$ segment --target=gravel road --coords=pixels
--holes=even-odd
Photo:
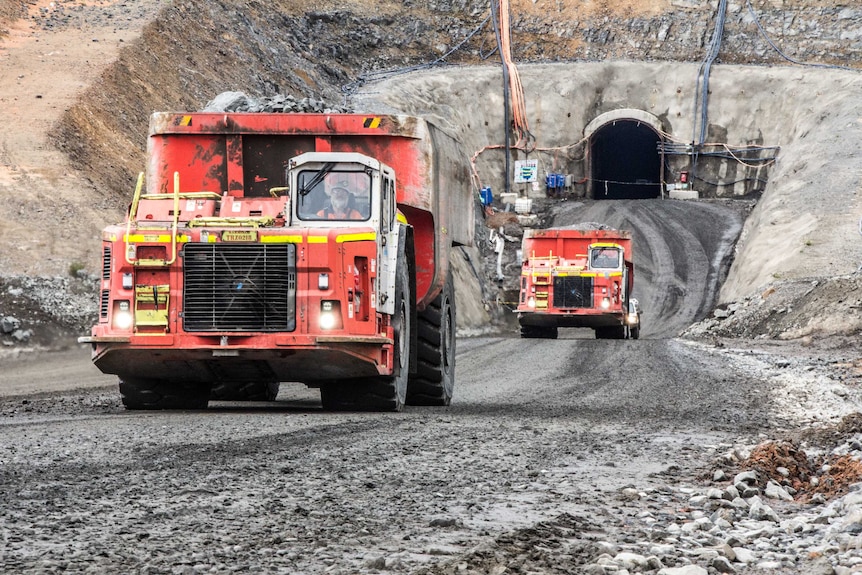
[[[223,573],[228,572],[313,573],[504,573],[506,565],[531,565],[536,572],[577,573],[609,550],[637,542],[635,524],[649,508],[650,493],[662,495],[668,522],[684,513],[693,490],[704,489],[723,452],[779,430],[814,424],[799,397],[823,408],[819,424],[837,420],[836,406],[859,403],[859,378],[839,380],[829,374],[840,361],[775,359],[782,354],[726,349],[678,340],[615,341],[572,338],[547,341],[479,337],[459,340],[457,399],[449,409],[411,408],[400,414],[322,413],[316,392],[285,385],[276,403],[213,403],[207,412],[124,412],[115,389],[103,388],[0,400],[0,497],[1,571],[9,573],[47,572]],[[656,557],[666,568],[698,562],[680,539]],[[818,396],[808,384],[820,377],[844,389],[844,398],[825,386]],[[788,561],[788,573],[809,573],[805,564]]]

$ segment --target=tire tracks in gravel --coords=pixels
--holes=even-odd
[[[733,246],[742,228],[742,219],[737,210],[717,203],[668,200],[630,200],[626,201],[583,201],[560,207],[552,226],[563,226],[586,222],[595,222],[632,232],[635,269],[634,294],[640,301],[644,319],[642,337],[658,338],[675,336],[691,324],[704,318],[715,304],[727,261],[732,257]]]

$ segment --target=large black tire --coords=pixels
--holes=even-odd
[[[456,309],[452,276],[449,275],[440,293],[417,317],[418,343],[416,373],[411,376],[408,383],[406,401],[408,405],[443,406],[451,405],[454,383],[456,340],[455,336],[456,318]]]
[[[630,337],[635,340],[639,339],[641,326],[640,327],[640,323],[630,327]]]
[[[254,382],[222,382],[213,384],[209,397],[210,400],[231,401],[274,401],[278,394],[280,386],[279,382],[256,381]]]
[[[393,318],[395,354],[393,360],[395,364],[395,375],[335,381],[322,384],[320,388],[322,404],[325,410],[342,411],[402,411],[406,401],[410,364],[414,306],[410,280],[410,269],[405,252],[400,252],[396,268],[395,311]]]
[[[595,328],[595,335],[596,339],[626,339],[627,333],[627,327],[623,325],[621,326],[612,326],[599,328]]]
[[[119,388],[123,404],[128,410],[196,409],[206,409],[209,396],[209,384],[205,383],[172,382],[156,380],[138,379],[131,380],[119,380]]]
[[[555,326],[549,327],[522,325],[520,328],[520,334],[521,338],[533,338],[556,339],[558,338],[558,328]]]

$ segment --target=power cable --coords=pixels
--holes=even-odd
[[[503,52],[502,42],[498,11],[496,2],[502,0],[490,0],[493,26],[497,43],[497,50],[501,56],[504,96],[503,100],[504,106],[504,135],[505,157],[505,166],[504,187],[505,193],[510,193],[511,186],[509,177],[510,171],[511,153],[509,131],[509,109],[510,105],[508,67],[506,66],[505,59]]]
[[[699,77],[701,81],[699,95],[697,89],[695,96],[695,110],[693,142],[703,144],[705,137],[708,118],[708,107],[709,81],[711,66],[719,53],[726,18],[727,0],[720,0],[717,12],[715,28],[712,36],[710,48],[699,70]],[[698,96],[700,100],[700,130],[699,137],[695,136],[698,126]]]

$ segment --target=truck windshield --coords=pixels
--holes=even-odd
[[[594,248],[591,252],[591,268],[610,269],[615,269],[619,268],[620,262],[620,250],[616,248]]]
[[[300,192],[296,198],[298,217],[303,220],[366,220],[370,217],[371,196],[371,176],[363,171],[329,171],[305,170],[298,173],[297,188]]]

